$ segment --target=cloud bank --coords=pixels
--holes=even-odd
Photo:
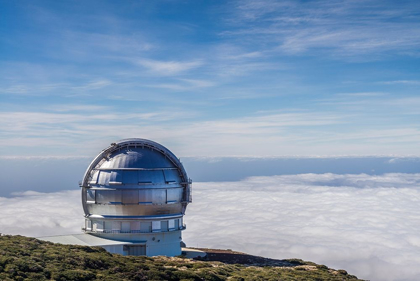
[[[56,235],[80,233],[83,221],[83,211],[80,197],[80,191],[69,190],[53,193],[43,193],[31,191],[16,193],[16,197],[10,198],[0,197],[0,207],[1,211],[0,220],[0,233],[19,235],[32,236],[37,237],[51,235]]]
[[[273,258],[300,258],[327,265],[334,268],[343,268],[361,278],[376,280],[413,280],[419,275],[420,251],[420,216],[418,212],[418,204],[420,200],[420,174],[399,174],[395,173],[378,176],[362,174],[354,175],[324,174],[307,174],[261,177],[253,177],[234,182],[203,182],[194,184],[193,203],[188,207],[186,219],[187,229],[183,235],[188,246],[228,248]],[[82,222],[82,211],[79,191],[65,191],[54,193],[24,192],[13,198],[0,198],[0,232],[33,236],[75,233],[79,232]]]
[[[359,277],[374,280],[414,280],[420,273],[417,265],[420,261],[420,249],[418,203],[420,199],[420,174],[387,174],[380,176],[360,175],[314,174],[263,177],[253,177],[237,182],[211,183],[195,184],[194,203],[188,208],[187,223],[188,230],[184,235],[184,240],[191,246],[197,246],[221,248],[231,248],[255,254],[276,258],[301,258],[337,268],[343,268]]]

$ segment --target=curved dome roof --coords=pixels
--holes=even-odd
[[[110,169],[133,168],[142,168],[146,169],[157,168],[177,168],[166,156],[159,152],[155,150],[151,149],[147,149],[136,147],[127,147],[115,151],[109,155],[109,159],[100,166],[101,169]]]
[[[86,171],[81,185],[82,189],[82,203],[86,215],[127,216],[145,216],[164,215],[183,214],[187,205],[191,200],[190,186],[191,182],[188,178],[183,166],[177,157],[165,147],[155,142],[144,139],[134,138],[121,140],[112,144],[101,152],[91,163]]]
[[[102,151],[92,162],[88,168],[83,179],[82,186],[87,187],[94,176],[94,171],[105,170],[118,170],[122,169],[126,170],[133,169],[178,169],[182,181],[188,182],[187,175],[183,166],[177,157],[173,153],[163,146],[155,142],[149,140],[137,138],[131,138],[118,141]]]

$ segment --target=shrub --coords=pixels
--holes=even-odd
[[[58,275],[53,277],[55,279],[59,281],[85,281],[91,280],[95,279],[96,275],[93,273],[88,271],[77,269],[79,270],[66,270],[62,272],[58,273]]]
[[[205,261],[195,261],[185,258],[181,259],[177,258],[147,257],[123,256],[109,253],[101,248],[56,244],[18,236],[0,236],[0,280],[4,281],[15,280],[102,280],[106,281],[121,280],[191,280],[219,281],[224,280],[242,281],[255,280],[328,280],[333,281],[358,280],[355,276],[347,274],[346,270],[331,271],[325,266],[303,261],[298,259],[286,260],[290,266],[282,267],[264,266],[248,266],[237,264],[226,264],[221,262]],[[317,270],[306,270],[298,265],[311,265]]]

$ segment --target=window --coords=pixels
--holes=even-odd
[[[141,222],[140,224],[140,228],[141,232],[151,232],[152,230],[152,223],[150,222]]]
[[[152,221],[152,232],[160,232],[161,230],[161,221]]]
[[[161,224],[161,229],[163,232],[167,232],[168,230],[168,221],[162,221]]]
[[[174,230],[175,230],[175,220],[169,220],[168,223],[168,227],[169,231]]]
[[[140,222],[134,221],[136,222],[132,222],[129,224],[131,224],[130,226],[131,230],[135,231],[139,231],[140,229]]]
[[[127,254],[130,255],[135,256],[139,256],[146,255],[146,245],[124,245],[124,251],[125,249],[127,250]]]
[[[121,225],[121,231],[126,233],[131,231],[131,227],[130,222],[122,222]]]
[[[112,230],[112,226],[113,222],[111,221],[104,221],[104,228],[105,230],[110,231]]]
[[[112,230],[115,231],[120,231],[121,229],[121,222],[112,222]]]
[[[103,231],[104,227],[104,222],[102,221],[96,221],[96,230],[99,231]]]
[[[94,220],[92,229],[95,233],[97,231],[102,232],[104,228],[103,221],[95,221]]]

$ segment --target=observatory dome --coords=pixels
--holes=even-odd
[[[184,229],[183,218],[187,205],[191,200],[191,182],[188,178],[185,169],[177,157],[165,147],[153,141],[135,138],[122,140],[112,144],[101,152],[92,162],[86,171],[81,184],[82,190],[82,202],[85,215],[85,224],[84,231],[91,234],[112,239],[131,241],[157,241],[177,245],[178,250],[173,254],[162,253],[168,255],[174,255],[179,254],[180,231]],[[162,254],[161,250],[155,249],[145,242],[145,246],[149,247],[148,255]],[[166,233],[166,237],[156,238],[157,233],[161,234]],[[175,238],[170,238],[172,234]]]

